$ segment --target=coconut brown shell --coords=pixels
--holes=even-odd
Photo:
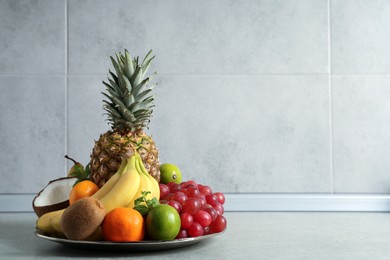
[[[49,182],[34,198],[32,202],[32,206],[34,211],[37,215],[39,217],[49,212],[58,210],[66,208],[69,206],[69,194],[73,184],[76,182],[77,178],[73,177],[65,177],[56,179]],[[47,198],[48,203],[42,203],[42,196],[58,196],[55,203],[50,203],[51,198]],[[52,192],[47,189],[51,189],[52,187]],[[39,199],[39,204],[38,202]]]

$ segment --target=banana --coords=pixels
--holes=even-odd
[[[127,170],[120,178],[113,188],[103,197],[100,200],[104,206],[107,213],[115,208],[120,207],[124,207],[128,206],[133,199],[137,192],[139,188],[140,184],[140,176],[137,171],[135,165],[135,156],[131,156],[127,161]]]
[[[45,214],[38,218],[36,225],[36,228],[48,234],[55,235],[53,234],[58,235],[63,234],[62,229],[60,224],[60,220],[62,215],[65,210],[65,209],[49,212]]]
[[[51,225],[57,233],[62,234],[63,234],[62,228],[60,222],[62,216],[65,209],[61,210],[60,210],[55,214],[51,217],[50,222]]]
[[[92,195],[92,197],[99,200],[105,196],[116,184],[122,175],[126,172],[127,168],[127,160],[125,159],[123,159],[119,168],[117,172],[100,188],[96,193]]]
[[[136,153],[136,158],[138,162],[140,168],[143,173],[149,178],[151,183],[152,183],[152,192],[151,190],[152,196],[151,196],[152,198],[156,197],[158,201],[159,199],[160,201],[160,191],[159,184],[156,179],[149,174],[146,169],[142,161],[142,159],[138,153]]]
[[[133,199],[127,207],[134,208],[135,204],[135,200],[142,196],[142,192],[145,191],[149,191],[152,193],[152,184],[149,178],[144,174],[140,168],[138,160],[136,159],[135,165],[137,171],[140,176],[140,185],[138,190],[136,194]],[[151,194],[146,195],[146,199],[150,199],[151,195]]]
[[[36,223],[36,228],[48,234],[56,234],[57,232],[51,224],[51,220],[53,217],[54,216],[60,212],[58,211],[51,211],[53,212],[49,212],[39,217]]]

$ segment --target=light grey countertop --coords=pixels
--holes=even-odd
[[[282,212],[275,213],[263,212],[229,212],[225,213],[228,223],[227,232],[191,246],[175,249],[153,252],[118,252],[96,251],[72,248],[39,238],[34,235],[36,215],[32,213],[0,213],[0,259],[83,259],[127,259],[131,258],[140,259],[255,259],[390,259],[390,213],[304,213]]]

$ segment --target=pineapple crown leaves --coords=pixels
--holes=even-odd
[[[107,98],[103,100],[103,107],[108,116],[108,120],[114,130],[125,130],[134,131],[146,127],[150,121],[152,115],[154,104],[154,96],[150,94],[157,83],[149,86],[148,83],[158,74],[155,72],[145,78],[147,72],[151,63],[155,56],[152,56],[152,50],[148,52],[143,61],[139,64],[139,57],[132,58],[126,48],[124,55],[120,52],[115,54],[115,58],[111,56],[110,58],[115,72],[109,71],[108,83],[103,81],[107,91],[101,93]]]

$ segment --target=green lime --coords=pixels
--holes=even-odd
[[[161,174],[160,178],[160,182],[164,184],[166,184],[170,182],[174,182],[180,184],[182,180],[182,175],[179,168],[176,165],[168,163],[165,163],[160,166],[160,174]]]
[[[176,209],[166,204],[160,204],[152,209],[148,214],[146,220],[146,229],[147,233],[152,239],[161,240],[173,240],[178,234],[180,230],[181,226],[181,221],[180,216]]]

